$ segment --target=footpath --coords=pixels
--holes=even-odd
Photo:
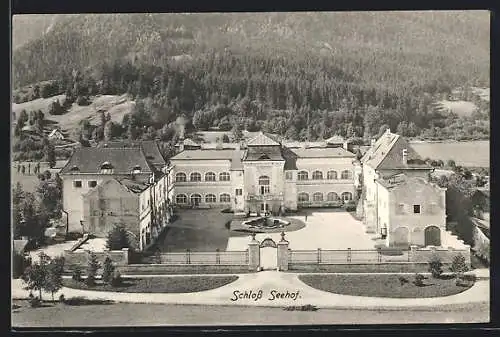
[[[238,274],[238,280],[222,287],[211,290],[193,293],[125,293],[83,290],[64,287],[55,295],[56,299],[62,293],[66,298],[80,296],[90,299],[108,300],[129,303],[168,304],[243,306],[257,306],[276,307],[313,305],[319,308],[354,309],[392,309],[413,308],[413,309],[452,305],[490,302],[489,269],[480,269],[473,272],[478,278],[477,282],[470,289],[458,294],[444,297],[428,298],[383,298],[345,295],[335,294],[315,289],[302,282],[297,277],[301,274],[271,271],[265,271],[248,274]],[[29,292],[23,288],[24,284],[21,280],[16,279],[12,281],[12,299],[23,299],[28,297]],[[168,275],[159,275],[156,277],[177,277]],[[44,298],[50,298],[50,294],[45,294]],[[146,277],[154,277],[153,274]]]

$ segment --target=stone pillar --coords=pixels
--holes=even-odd
[[[412,262],[416,262],[416,258],[417,250],[418,246],[414,245],[411,245],[410,248],[410,253],[409,251],[410,256],[409,260]]]
[[[123,258],[124,259],[123,262],[124,265],[128,265],[129,263],[129,259],[130,255],[129,248],[122,248]]]
[[[285,235],[283,231],[281,234],[281,239],[278,243],[277,260],[278,258],[278,270],[281,271],[287,271],[288,269],[289,255],[289,248],[288,250],[289,242],[283,238]]]
[[[248,265],[250,271],[258,271],[260,267],[260,244],[255,238],[255,233],[252,234],[252,239],[248,246],[248,252],[249,256]]]

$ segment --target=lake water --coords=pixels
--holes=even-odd
[[[486,167],[490,167],[490,143],[487,139],[486,141],[449,142],[434,143],[430,142],[411,142],[412,147],[419,153],[422,158],[430,158],[436,160],[442,159],[445,162],[451,159],[455,161],[457,165],[467,166]]]

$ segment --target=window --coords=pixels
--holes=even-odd
[[[298,194],[298,201],[301,202],[305,202],[309,201],[309,195],[306,193],[303,192]]]
[[[184,194],[180,194],[176,196],[176,203],[179,204],[186,204],[187,202],[187,196]]]
[[[190,198],[191,203],[192,205],[197,206],[201,203],[202,198],[200,194],[192,194]]]
[[[88,181],[88,186],[89,188],[93,188],[96,187],[97,183],[97,181]]]
[[[236,189],[235,192],[236,196],[241,196],[242,194],[242,189]]]
[[[208,203],[215,203],[216,201],[216,196],[213,194],[207,194],[205,197],[205,202]]]
[[[76,188],[81,188],[82,186],[82,181],[78,180],[73,182],[73,186]]]
[[[194,172],[190,174],[190,181],[198,182],[201,181],[201,174],[197,172]]]
[[[258,180],[259,186],[259,190],[261,195],[264,195],[270,192],[270,178],[267,176],[260,176]]]
[[[314,171],[312,175],[312,179],[315,180],[322,180],[323,178],[323,173],[320,171]]]
[[[112,174],[113,172],[113,167],[110,162],[106,161],[107,162],[102,163],[100,167],[100,169],[102,174]]]
[[[300,180],[308,180],[308,172],[306,171],[302,171],[298,172],[298,174],[297,179]]]
[[[352,193],[350,192],[343,192],[341,196],[343,201],[351,201],[352,199]]]
[[[413,205],[413,213],[418,214],[421,212],[421,208],[420,205]]]
[[[229,194],[228,194],[225,193],[220,195],[220,202],[222,203],[226,203],[230,202],[231,199]]]
[[[292,180],[293,178],[293,172],[289,171],[286,171],[285,174],[285,179],[288,180]]]
[[[318,202],[323,201],[323,194],[319,192],[317,192],[313,194],[313,201]]]
[[[186,182],[186,178],[187,178],[185,173],[180,172],[176,174],[175,179],[176,182]]]
[[[345,170],[343,171],[342,171],[341,175],[341,179],[352,179],[352,174],[349,170]]]
[[[219,174],[219,180],[222,181],[230,181],[230,174],[227,172],[223,172]]]
[[[207,172],[205,175],[205,181],[216,181],[216,177],[215,173],[211,172]]]
[[[337,172],[333,170],[331,170],[327,172],[327,179],[330,180],[336,180],[337,178]]]
[[[333,192],[329,192],[327,195],[327,201],[338,201],[339,199],[339,197],[337,193]]]
[[[134,166],[132,170],[132,174],[137,174],[141,173],[141,167],[139,165],[135,165],[137,166]]]

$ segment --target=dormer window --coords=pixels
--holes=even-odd
[[[103,163],[102,163],[100,167],[101,173],[102,174],[112,174],[113,172],[113,166],[107,161]]]
[[[132,174],[137,174],[141,173],[141,167],[139,165],[135,165],[137,166],[134,166],[132,170]]]
[[[270,160],[270,157],[266,154],[262,154],[259,158],[259,160]]]
[[[80,171],[78,167],[75,165],[73,165],[70,170],[70,172],[78,172]]]

